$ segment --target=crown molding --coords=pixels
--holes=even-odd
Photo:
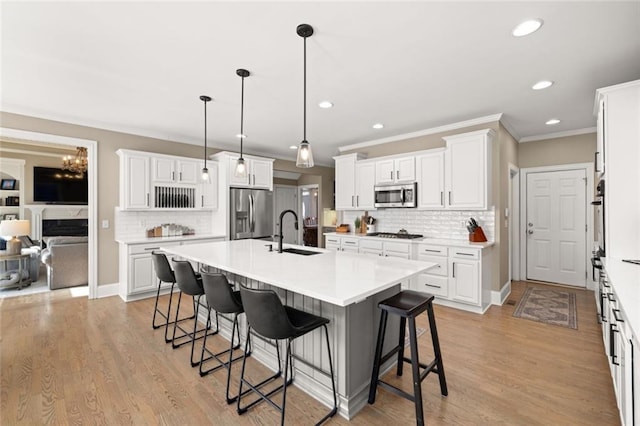
[[[522,143],[545,140],[578,135],[592,133],[596,133],[596,127],[588,127],[590,128],[585,128],[566,131],[559,132],[540,135],[528,136],[521,139],[517,142]]]

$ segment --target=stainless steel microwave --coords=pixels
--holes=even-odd
[[[393,185],[375,186],[374,189],[374,206],[378,208],[398,207],[403,208],[412,208],[417,206],[417,183],[413,183]]]

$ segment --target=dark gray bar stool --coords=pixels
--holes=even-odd
[[[430,372],[438,374],[442,396],[447,396],[448,392],[432,304],[434,296],[429,294],[406,290],[380,302],[378,306],[382,310],[375,354],[368,402],[372,405],[375,401],[377,386],[379,385],[415,403],[416,417],[416,423],[421,426],[424,422],[421,383]],[[397,377],[402,375],[404,362],[410,363],[412,367],[414,393],[412,395],[379,379],[380,366],[397,353]],[[419,362],[415,318],[426,310],[428,316],[433,347],[435,356],[433,361],[427,365]],[[383,356],[382,351],[386,329],[386,325],[389,313],[400,316],[400,335],[398,345]],[[411,358],[404,358],[405,327],[407,318],[409,322],[409,331]],[[420,368],[424,369],[421,373]]]
[[[234,291],[227,279],[224,275],[217,273],[212,273],[202,272],[202,281],[208,307],[207,323],[211,322],[211,309],[215,310],[217,314],[233,314],[232,327],[232,331],[229,349],[217,353],[213,353],[206,349],[207,335],[204,338],[201,354],[199,370],[200,376],[204,376],[221,368],[227,369],[226,399],[228,404],[235,402],[239,395],[230,397],[229,390],[232,363],[243,358],[241,355],[233,359],[233,350],[240,348],[240,335],[238,327],[238,315],[244,312],[241,298],[240,291]],[[208,369],[204,369],[205,362],[214,358],[219,364]],[[229,352],[229,357],[227,361],[223,361],[220,357]],[[233,343],[237,332],[238,336],[238,343]],[[205,351],[210,355],[205,358]]]
[[[152,254],[152,259],[154,266],[155,273],[158,278],[158,287],[155,299],[154,314],[153,313],[152,326],[154,330],[163,326],[165,327],[165,342],[168,343],[172,341],[168,336],[168,328],[169,324],[173,324],[175,320],[169,321],[170,317],[174,289],[176,282],[174,273],[165,254],[163,253],[154,251]],[[167,311],[165,312],[158,308],[158,304],[162,282],[171,283],[171,290],[169,296],[169,301]],[[156,324],[156,318],[157,314],[158,315],[165,319],[164,323]],[[191,316],[177,320],[182,321],[195,318]]]
[[[332,409],[317,424],[319,425],[337,413],[337,401],[335,383],[327,325],[329,320],[288,306],[284,306],[278,296],[273,290],[265,289],[252,289],[241,285],[240,289],[243,303],[249,326],[245,346],[240,382],[239,397],[237,401],[237,411],[241,415],[254,405],[262,401],[266,401],[281,413],[281,425],[284,425],[286,402],[286,389],[293,381],[293,355],[291,349],[291,342],[295,339],[304,335],[320,327],[324,327],[327,347],[334,402]],[[279,370],[272,376],[257,384],[252,384],[245,379],[246,358],[249,352],[251,331],[265,338],[276,340],[276,346]],[[282,373],[282,368],[278,340],[287,340],[283,384],[265,394],[259,389],[265,384],[279,377]],[[247,385],[250,390],[258,394],[260,398],[243,407],[241,405],[243,385]],[[270,397],[281,390],[283,391],[282,406],[278,406]]]
[[[200,364],[198,359],[194,360],[195,341],[203,338],[208,335],[214,335],[218,333],[218,323],[216,315],[216,326],[215,330],[210,332],[211,328],[211,322],[208,318],[205,328],[198,329],[198,319],[199,309],[201,305],[201,298],[204,294],[204,291],[201,277],[196,275],[190,262],[173,259],[174,271],[176,282],[180,290],[173,330],[172,341],[172,346],[174,349],[187,343],[191,343],[191,353],[190,360],[192,368]],[[182,328],[177,320],[179,316],[181,297],[185,294],[192,297],[194,313],[194,322],[192,331],[188,331]],[[176,336],[176,329],[181,329],[182,335]]]

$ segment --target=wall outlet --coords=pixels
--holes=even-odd
[[[101,225],[103,229],[108,229],[109,227],[109,220],[102,220],[102,221]]]

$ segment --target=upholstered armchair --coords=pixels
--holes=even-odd
[[[48,247],[42,251],[41,260],[46,265],[47,271],[47,282],[50,290],[83,285],[88,285],[88,237],[45,237],[44,242]]]

